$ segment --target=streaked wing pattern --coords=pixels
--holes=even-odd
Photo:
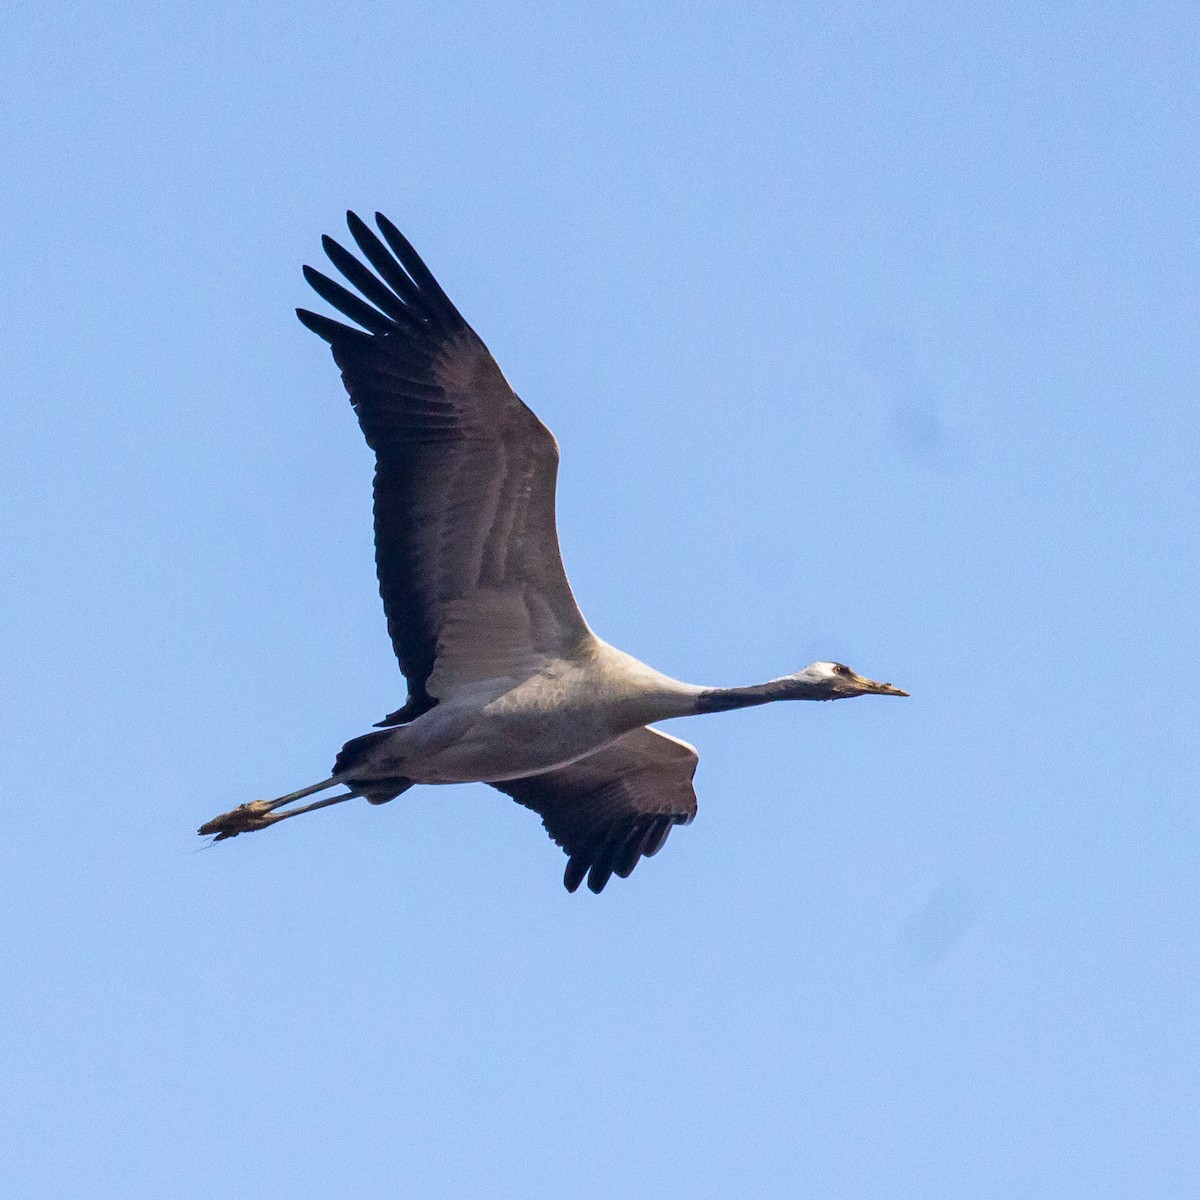
[[[569,891],[576,891],[586,874],[590,890],[600,893],[613,873],[627,878],[641,857],[654,855],[662,847],[673,825],[690,823],[698,808],[692,782],[699,757],[693,746],[645,726],[627,734],[576,763],[544,774],[491,784],[542,816],[545,829],[569,856],[563,882]]]
[[[384,723],[409,721],[458,688],[486,678],[526,678],[549,658],[570,657],[591,634],[573,598],[561,561],[555,522],[555,490],[559,450],[552,435],[511,389],[484,344],[462,318],[403,235],[381,214],[375,216],[382,239],[351,212],[349,230],[371,269],[330,237],[322,240],[330,261],[363,298],[308,266],[304,277],[325,300],[362,328],[358,329],[305,310],[296,310],[302,322],[329,343],[367,441],[376,454],[374,501],[377,572],[391,640],[409,687],[409,702]]]

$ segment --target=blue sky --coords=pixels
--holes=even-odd
[[[1183,1197],[1200,1174],[1200,822],[1197,817],[1198,479],[1200,16],[1185,4],[919,5],[346,5],[318,12],[221,4],[30,6],[1,18],[5,125],[1,494],[0,733],[10,798],[0,860],[0,1167],[21,1196],[542,1196]],[[909,688],[912,700],[787,706],[674,723],[701,750],[699,818],[657,858],[597,898],[562,891],[562,857],[531,816],[486,787],[417,790],[379,811],[352,804],[199,853],[194,827],[218,811],[324,777],[337,748],[403,699],[372,576],[369,458],[326,350],[291,314],[312,300],[299,273],[349,208],[386,211],[408,234],[563,448],[560,524],[567,566],[587,617],[602,635],[674,675],[702,683],[747,683],[830,657]]]

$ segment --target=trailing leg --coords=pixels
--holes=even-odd
[[[239,834],[264,828],[289,816],[349,799],[357,793],[352,791],[345,795],[331,798],[284,813],[274,811],[284,805],[336,786],[345,781],[336,775],[318,783],[269,801],[259,800],[249,802],[216,817],[201,826],[197,833],[203,836],[214,835],[216,842]]]

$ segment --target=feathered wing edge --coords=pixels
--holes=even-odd
[[[659,853],[673,826],[691,823],[697,811],[692,781],[699,758],[693,746],[645,726],[573,764],[543,774],[490,784],[523,805],[538,812],[549,835],[569,855],[563,882],[568,891],[575,892],[586,877],[590,891],[601,893],[612,875],[627,878],[641,858]]]
[[[322,298],[361,328],[350,326],[300,307],[295,312],[305,326],[336,348],[339,342],[360,340],[370,335],[385,335],[404,332],[421,336],[435,335],[439,340],[467,325],[411,244],[381,212],[374,215],[383,241],[354,212],[347,212],[347,224],[358,248],[378,273],[378,277],[334,239],[325,234],[321,244],[333,264],[366,300],[307,264],[303,269],[305,279]]]
[[[330,345],[366,437],[377,458],[377,490],[381,465],[391,454],[362,399],[361,388],[396,387],[436,405],[440,390],[431,378],[432,360],[447,340],[470,328],[411,244],[389,219],[378,211],[374,216],[382,238],[351,210],[345,218],[354,242],[375,273],[331,236],[322,236],[322,246],[330,261],[363,298],[309,265],[303,267],[304,278],[318,295],[356,325],[349,325],[301,307],[295,310],[300,321]],[[409,613],[391,612],[384,570],[380,564],[380,581],[391,638],[409,689],[406,704],[384,717],[377,727],[384,728],[407,723],[438,703],[425,689],[436,651],[433,633],[416,627]]]
[[[304,309],[296,309],[302,323],[329,343],[367,441],[376,454],[375,509],[377,573],[392,643],[408,684],[408,701],[378,723],[385,728],[411,721],[437,704],[427,685],[437,663],[449,597],[430,592],[413,554],[421,542],[412,525],[414,480],[438,479],[442,453],[455,469],[454,456],[478,451],[479,430],[494,434],[499,458],[512,459],[514,418],[531,456],[521,470],[538,469],[536,503],[550,509],[547,521],[517,563],[545,568],[546,597],[557,622],[579,634],[588,632],[562,568],[553,514],[557,449],[552,435],[509,387],[489,354],[410,244],[385,216],[375,214],[382,239],[352,212],[347,214],[348,226],[364,262],[328,236],[322,242],[330,261],[361,296],[308,265],[304,276],[317,293],[359,328]],[[467,545],[474,546],[487,529],[466,530]],[[475,512],[484,521],[489,510],[482,504]]]

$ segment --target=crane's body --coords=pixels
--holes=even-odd
[[[376,561],[389,632],[409,688],[408,701],[375,730],[346,742],[328,779],[271,801],[253,801],[207,822],[199,831],[222,840],[358,796],[383,804],[416,784],[487,782],[540,814],[549,833],[570,855],[564,882],[572,892],[584,880],[598,893],[612,875],[627,876],[641,857],[656,854],[673,825],[690,822],[695,813],[695,748],[649,726],[661,720],[789,699],[828,700],[866,694],[907,695],[897,687],[863,678],[841,663],[823,662],[766,683],[740,688],[705,688],[672,679],[596,637],[579,611],[562,566],[553,511],[559,448],[550,433],[512,391],[484,345],[462,318],[410,245],[386,218],[375,214],[383,241],[353,214],[347,215],[351,233],[374,272],[334,241],[323,239],[329,258],[365,300],[310,267],[304,273],[315,290],[361,329],[300,309],[301,322],[329,342],[367,440],[376,455],[375,500]],[[286,806],[339,785],[349,790],[296,808]]]
[[[675,681],[595,637],[576,658],[549,663],[534,675],[519,681],[504,679],[476,685],[431,709],[407,724],[364,736],[361,756],[354,755],[354,768],[388,777],[402,776],[414,783],[494,782],[540,773],[575,762],[635,728],[695,712],[695,700],[703,689]]]

